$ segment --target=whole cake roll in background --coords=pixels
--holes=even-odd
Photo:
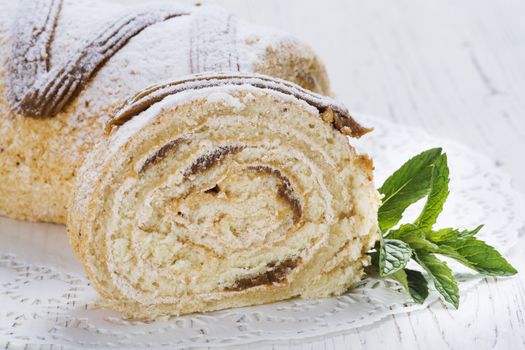
[[[4,3],[1,35],[3,56],[0,107],[1,167],[0,212],[16,218],[64,223],[66,216],[70,240],[92,283],[107,304],[129,317],[151,319],[166,315],[175,315],[263,303],[295,297],[316,298],[342,293],[363,275],[363,267],[370,263],[366,253],[377,240],[377,208],[380,201],[372,180],[372,161],[366,156],[357,154],[347,137],[360,137],[369,131],[352,118],[343,105],[323,95],[329,94],[326,73],[318,58],[304,45],[285,35],[245,24],[218,7],[177,5],[128,7],[90,1],[24,1],[17,12]],[[15,32],[10,32],[5,24],[10,16],[15,18]]]

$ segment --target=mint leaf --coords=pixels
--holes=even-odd
[[[448,196],[449,192],[448,186],[449,182],[449,171],[447,163],[447,158],[446,154],[442,154],[437,159],[432,169],[432,176],[430,184],[430,189],[428,197],[424,207],[420,215],[415,221],[415,225],[423,229],[431,229],[435,223],[440,213],[442,212],[443,206]]]
[[[439,249],[435,251],[440,254],[454,259],[468,267],[481,273],[492,276],[509,276],[518,273],[507,261],[503,256],[492,247],[484,242],[473,237],[481,230],[483,224],[472,230],[465,230],[461,231],[449,228],[436,231],[428,231],[425,236],[431,241],[438,245]]]
[[[426,238],[433,242],[438,244],[465,238],[473,237],[475,235],[483,228],[483,225],[479,225],[479,226],[472,230],[466,230],[460,231],[455,229],[449,228],[442,229],[437,231],[426,231]]]
[[[410,289],[408,283],[408,278],[405,269],[402,269],[395,272],[388,276],[389,277],[399,282],[404,288],[407,292],[410,292]]]
[[[503,256],[492,247],[484,242],[473,237],[469,237],[464,239],[460,239],[453,241],[449,241],[440,246],[439,254],[452,258],[472,269],[483,274],[493,276],[510,276],[517,273],[516,269],[511,265],[507,261]]]
[[[426,232],[426,235],[427,239],[437,244],[443,243],[449,241],[457,240],[459,237],[459,231],[456,229],[449,228],[445,228],[436,231],[430,230]]]
[[[432,252],[439,250],[439,246],[432,242],[427,240],[425,232],[418,227],[412,224],[405,224],[394,230],[390,230],[386,236],[390,239],[395,239],[400,240],[408,244],[412,249],[417,250],[424,250]]]
[[[459,238],[466,238],[475,236],[484,226],[485,225],[479,225],[479,226],[472,230],[467,230],[459,231]]]
[[[379,264],[379,272],[381,276],[387,276],[400,270],[403,269],[411,258],[412,254],[412,250],[410,249],[409,245],[399,240],[387,239],[383,239],[380,245]]]
[[[422,273],[418,271],[408,269],[404,269],[407,275],[408,284],[409,288],[409,292],[413,299],[418,303],[423,303],[427,298],[429,293],[428,288],[428,284]]]
[[[394,279],[401,283],[403,287],[407,290],[414,301],[420,304],[424,302],[428,296],[429,293],[428,288],[428,284],[422,273],[418,271],[408,269],[404,269],[396,272],[389,276]]]
[[[452,272],[445,262],[440,261],[434,254],[423,251],[418,251],[414,253],[415,259],[424,270],[428,273],[429,277],[433,280],[434,286],[439,293],[443,296],[446,301],[450,303],[457,309],[459,305],[459,292],[457,284]]]
[[[387,179],[381,188],[379,188],[379,192],[384,195],[381,207],[378,212],[378,220],[381,231],[384,232],[393,227],[398,223],[407,207],[429,194],[432,177],[433,167],[440,157],[442,152],[442,148],[435,148],[424,152],[414,157],[408,161],[392,175]]]
[[[481,273],[494,276],[509,276],[518,273],[495,249],[474,237],[483,226],[479,226],[473,230],[461,230],[450,228],[432,230],[442,210],[449,193],[449,172],[446,154],[442,154],[441,148],[435,148],[424,152],[412,158],[387,179],[379,191],[383,196],[383,202],[378,211],[378,222],[382,234],[375,246],[375,250],[371,252],[372,264],[378,268],[381,276],[388,276],[400,282],[416,302],[422,303],[428,295],[428,282],[421,272],[405,268],[411,257],[428,273],[428,277],[445,300],[457,308],[459,304],[459,295],[457,283],[450,269],[445,262],[438,259],[435,254],[452,258]],[[405,211],[410,205],[427,196],[423,210],[413,224],[402,224],[398,229],[391,229],[398,224]]]

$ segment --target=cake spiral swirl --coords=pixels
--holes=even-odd
[[[368,262],[365,254],[377,238],[376,215],[378,200],[372,181],[372,165],[369,159],[356,153],[342,132],[350,130],[356,136],[367,131],[351,118],[344,108],[331,100],[309,93],[292,84],[264,76],[214,74],[186,79],[148,89],[129,100],[110,121],[114,128],[108,139],[97,146],[79,171],[74,198],[70,205],[68,224],[70,239],[94,285],[108,303],[130,317],[148,318],[262,303],[299,296],[310,298],[342,293],[361,276],[363,267]]]

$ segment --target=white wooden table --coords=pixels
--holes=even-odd
[[[351,109],[423,128],[437,135],[458,140],[490,156],[494,161],[494,166],[501,167],[512,175],[517,189],[525,193],[525,2],[518,0],[434,0],[416,1],[368,0],[215,0],[250,21],[280,28],[294,34],[312,46],[324,60],[330,73],[333,90]],[[420,312],[390,317],[376,324],[345,333],[297,342],[260,344],[260,348],[289,349],[402,349],[525,349],[525,240],[510,254],[510,260],[522,274],[507,280],[487,280],[463,298],[458,312],[438,303]]]

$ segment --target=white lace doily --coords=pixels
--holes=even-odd
[[[438,299],[436,293],[431,294],[424,305],[413,304],[404,292],[393,282],[369,278],[364,280],[348,293],[339,297],[314,301],[294,300],[265,305],[204,314],[197,314],[149,323],[125,320],[113,311],[95,307],[98,298],[69,247],[63,227],[53,225],[24,223],[0,217],[0,345],[7,347],[14,345],[39,344],[64,346],[68,348],[80,347],[132,349],[227,345],[239,344],[267,340],[276,340],[311,337],[350,329],[373,323],[388,315],[421,309]],[[376,184],[380,185],[385,177],[410,157],[430,147],[441,146],[448,153],[451,172],[450,196],[437,226],[472,228],[481,223],[486,225],[478,235],[504,253],[518,241],[518,232],[525,222],[519,214],[525,212],[524,199],[510,186],[510,178],[498,168],[498,163],[457,143],[432,137],[421,130],[361,116],[357,118],[376,128],[374,132],[358,142],[351,140],[362,151],[368,152],[374,159],[376,170]],[[452,268],[458,272],[459,288],[463,294],[481,279],[455,263]]]

